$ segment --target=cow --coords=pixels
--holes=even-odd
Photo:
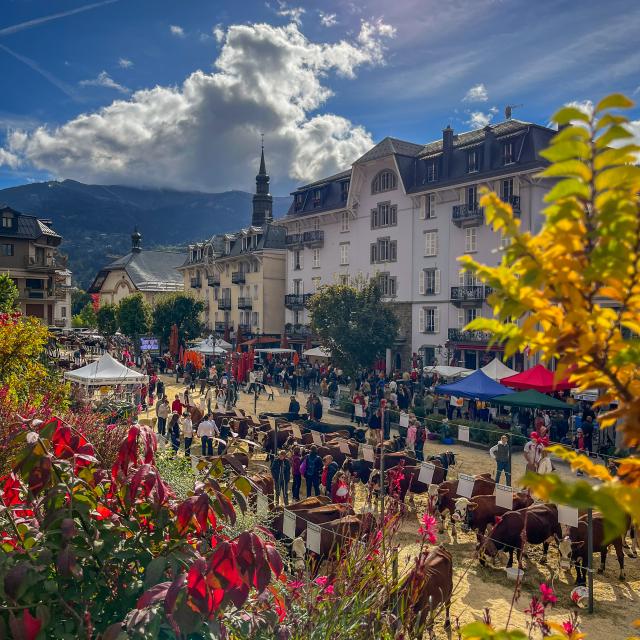
[[[416,638],[422,637],[426,627],[432,637],[434,621],[440,607],[444,606],[445,612],[445,628],[450,628],[450,607],[453,588],[453,563],[451,554],[442,546],[437,546],[427,550],[423,550],[411,570],[400,582],[396,597],[401,609],[411,608],[416,616],[416,626],[414,630]]]
[[[328,505],[331,505],[331,499],[326,496],[314,496],[302,500],[296,503],[292,503],[285,508],[292,512],[299,513],[305,513],[314,509]],[[270,526],[271,530],[279,536],[282,536],[283,530],[283,507],[279,506],[273,510],[274,516]]]
[[[429,456],[426,460],[433,463],[439,462],[444,470],[444,480],[447,480],[447,477],[449,468],[456,465],[456,458],[455,453],[449,450],[450,451],[443,452],[437,455]]]
[[[342,466],[343,470],[348,472],[353,476],[359,479],[365,485],[369,483],[373,469],[373,462],[362,460],[364,459],[346,459]]]
[[[322,560],[335,556],[338,549],[346,549],[353,541],[364,540],[373,529],[375,522],[373,515],[369,513],[360,515],[347,515],[337,519],[323,523],[321,526],[320,539],[320,553],[313,552],[316,568]]]
[[[455,508],[455,501],[458,496],[458,480],[451,480],[443,482],[439,486],[439,496],[437,506],[437,511],[440,516],[440,533],[444,533],[446,517],[453,515]],[[474,485],[471,493],[471,497],[479,495],[489,495],[493,493],[495,488],[495,483],[491,478],[491,474],[485,473],[474,477]],[[457,532],[454,520],[451,520],[452,528],[451,533],[453,541],[457,543]]]
[[[546,563],[547,554],[549,545],[549,538],[561,537],[561,529],[558,519],[558,511],[555,504],[534,504],[518,511],[508,511],[502,516],[497,518],[496,523],[489,535],[482,536],[478,545],[480,564],[485,566],[487,557],[495,558],[499,551],[508,550],[509,557],[507,567],[512,567],[514,550],[516,551],[519,564],[525,543],[537,545],[543,544],[543,556],[541,562]]]
[[[463,497],[458,498],[455,502],[454,512],[451,517],[454,521],[462,523],[462,527],[463,531],[475,531],[480,534],[484,535],[488,526],[493,525],[497,516],[501,516],[510,510],[496,505],[496,495],[478,495],[471,499]],[[513,506],[511,510],[521,510],[531,505],[534,501],[529,492],[519,492],[514,494],[513,499]]]
[[[418,466],[418,462],[416,458],[410,456],[404,452],[389,452],[384,454],[384,471],[397,466],[402,463],[403,463],[405,467]],[[375,466],[377,470],[381,468],[380,454],[376,453],[375,458]]]
[[[576,570],[576,585],[582,585],[586,584],[588,558],[588,522],[587,515],[583,515],[579,518],[578,527],[568,527],[568,534],[559,542],[560,564],[561,568],[567,568],[570,563],[574,563]],[[601,513],[593,512],[593,549],[600,552],[600,567],[597,572],[601,574],[605,572],[608,546],[613,545],[616,553],[620,569],[619,580],[625,580],[623,543],[621,535],[605,544],[604,529],[604,519]]]
[[[429,485],[418,480],[420,473],[421,466],[408,466],[402,468],[402,475],[400,476],[398,485],[399,493],[398,497],[403,503],[407,494],[409,494],[409,499],[411,506],[415,508],[413,494],[420,495],[429,492]],[[446,472],[439,461],[433,461],[435,467],[432,480],[432,484],[438,485],[444,481]],[[387,475],[390,471],[401,469],[399,466],[387,471]]]

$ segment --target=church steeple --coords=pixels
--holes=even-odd
[[[262,140],[260,166],[258,175],[256,177],[256,192],[253,198],[253,203],[252,226],[262,226],[266,223],[271,222],[273,218],[272,211],[273,198],[269,192],[269,186],[270,178],[266,171],[266,167],[264,155],[264,134],[262,134]]]

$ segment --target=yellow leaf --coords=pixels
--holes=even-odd
[[[596,104],[594,111],[596,113],[610,109],[625,109],[632,108],[635,103],[623,94],[617,93],[608,95]]]

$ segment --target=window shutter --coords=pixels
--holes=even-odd
[[[390,242],[390,261],[397,261],[397,241],[393,240],[395,241]]]
[[[396,225],[397,223],[397,206],[395,205],[391,207],[390,212],[390,225]]]
[[[438,253],[438,233],[434,231],[433,238],[434,255],[437,255]]]
[[[373,265],[377,262],[377,247],[376,243],[374,243],[370,245],[370,261]]]
[[[466,323],[465,322],[465,317],[464,310],[459,308],[458,313],[458,328],[462,330],[464,327]]]
[[[436,194],[431,193],[428,197],[429,201],[429,215],[430,219],[435,217]]]
[[[295,263],[295,253],[296,252],[293,251],[289,252],[290,260],[289,259],[290,265],[290,271],[293,271]]]
[[[390,287],[390,295],[395,296],[397,292],[396,288],[397,282],[397,281],[396,277],[392,277],[389,279]]]
[[[424,220],[427,216],[427,212],[429,201],[429,195],[426,195],[424,201],[423,206],[420,207],[419,214],[419,219]]]
[[[434,293],[439,295],[440,291],[440,286],[441,280],[440,273],[440,269],[436,269],[435,271],[434,278]]]
[[[439,333],[440,331],[440,317],[439,308],[435,308],[434,311],[434,333]]]
[[[303,269],[304,265],[304,251],[301,250],[299,256],[300,257],[299,261],[300,269]]]
[[[419,331],[424,333],[425,331],[425,308],[420,306],[419,311]]]
[[[422,268],[419,273],[419,294],[421,295],[425,295],[425,272]]]
[[[373,229],[377,228],[377,209],[372,209],[371,212],[371,229]]]

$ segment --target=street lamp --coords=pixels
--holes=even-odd
[[[254,374],[254,386],[253,390],[254,394],[254,415],[258,414],[257,413],[257,404],[259,392],[259,387],[256,380]],[[260,329],[259,327],[256,327],[256,345],[259,345]],[[251,368],[253,369],[255,364],[255,356],[253,356],[254,360],[251,364]]]

